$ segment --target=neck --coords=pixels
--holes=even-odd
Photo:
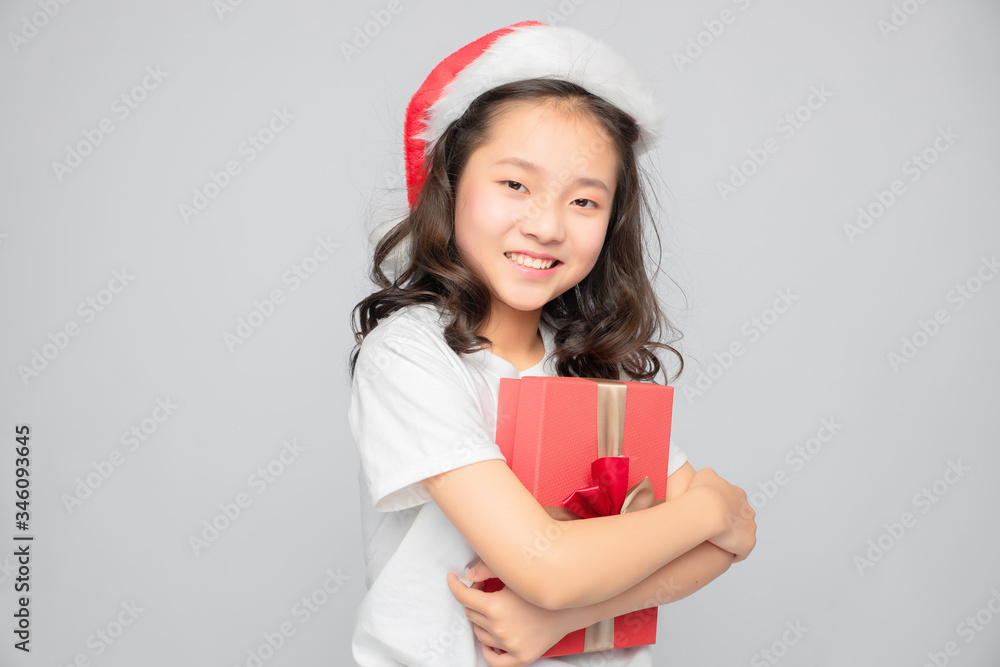
[[[502,304],[495,304],[490,316],[483,326],[483,334],[493,342],[491,352],[513,364],[519,371],[529,368],[542,360],[545,351],[544,342],[540,335],[539,328],[541,309],[533,311],[521,311]]]

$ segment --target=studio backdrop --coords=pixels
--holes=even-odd
[[[1000,143],[1000,5],[990,0],[805,2],[752,0],[659,2],[576,0],[488,3],[380,0],[357,3],[214,0],[154,3],[11,0],[0,4],[0,372],[0,633],[2,666],[351,665],[352,619],[365,590],[357,453],[347,421],[352,307],[370,292],[371,226],[405,203],[402,139],[405,104],[437,61],[477,36],[524,19],[573,26],[622,51],[655,84],[667,118],[652,164],[662,253],[656,282],[686,364],[675,384],[674,432],[696,468],[709,467],[746,490],[758,516],[758,545],[749,558],[688,599],[660,607],[655,653],[663,666],[1000,665],[1000,542],[998,538],[1000,241],[996,200]]]

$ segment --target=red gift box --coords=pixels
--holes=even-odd
[[[538,501],[555,517],[569,520],[636,510],[665,501],[673,395],[673,387],[656,384],[585,378],[530,376],[519,379],[501,378],[497,420],[496,441],[513,472]],[[548,657],[656,643],[656,606],[609,619],[570,633],[542,655]],[[500,579],[489,579],[484,589],[489,592],[504,588]]]

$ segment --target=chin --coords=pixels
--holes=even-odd
[[[527,313],[536,311],[540,309],[545,305],[537,302],[531,302],[533,303],[513,304],[507,304],[512,308],[519,311]]]
[[[549,301],[544,301],[541,299],[513,300],[503,299],[505,304],[512,309],[524,312],[533,312],[541,309]]]

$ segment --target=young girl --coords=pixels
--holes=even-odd
[[[679,448],[670,445],[666,503],[620,515],[557,523],[516,479],[495,442],[499,379],[541,375],[652,381],[662,368],[653,348],[676,349],[652,339],[667,323],[648,278],[642,251],[643,196],[636,160],[653,145],[657,112],[649,88],[618,53],[576,30],[527,21],[490,33],[452,54],[433,70],[407,107],[406,149],[409,214],[376,245],[371,272],[379,289],[356,305],[351,317],[357,345],[351,356],[352,394],[348,416],[361,461],[361,503],[368,591],[355,616],[353,655],[359,665],[653,665],[649,645],[535,660],[567,633],[606,618],[680,599],[706,585],[753,550],[756,527],[745,493],[705,468],[696,472]],[[487,594],[481,582],[496,575],[507,587]],[[392,280],[383,270],[394,254],[399,262]]]

